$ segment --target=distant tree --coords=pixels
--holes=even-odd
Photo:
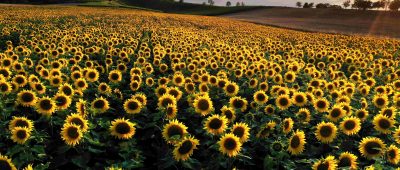
[[[328,3],[318,3],[316,6],[316,8],[329,8],[330,6],[330,4]]]
[[[342,6],[338,5],[331,5],[327,8],[338,9],[342,9]]]
[[[297,3],[296,1],[296,5],[299,9],[300,8],[302,7],[302,3],[298,1]]]
[[[237,2],[236,5],[237,7],[240,6],[240,2]]]
[[[184,0],[179,0],[179,3],[184,3]]]
[[[343,2],[343,6],[344,8],[348,8],[351,4],[351,0],[347,0]]]
[[[377,1],[372,3],[372,8],[376,8],[377,9],[386,7],[385,6],[385,2],[383,1]]]
[[[307,2],[303,4],[303,8],[313,8],[314,7],[314,3],[307,3]]]
[[[214,6],[214,2],[215,4],[214,0],[208,0],[208,4],[211,6]]]
[[[244,2],[241,2],[241,6],[245,6]]]
[[[373,8],[372,7],[372,1],[368,0],[355,0],[353,4],[352,5],[353,9],[354,8],[365,10]]]
[[[390,2],[389,9],[392,11],[398,11],[400,7],[400,0],[392,0],[394,1]]]
[[[231,2],[229,1],[227,1],[226,4],[227,7],[230,7],[231,6]]]
[[[201,4],[205,6],[206,4],[206,2],[204,2]]]

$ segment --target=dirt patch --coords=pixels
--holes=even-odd
[[[309,31],[333,33],[350,34],[358,34],[389,37],[400,38],[400,13],[383,11],[369,11],[347,10],[314,9],[302,9],[280,8],[273,8],[269,9],[261,9],[224,15],[222,17],[226,17],[255,23],[294,29]]]

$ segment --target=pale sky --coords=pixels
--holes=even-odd
[[[231,1],[232,5],[235,5],[237,1],[242,2],[242,1],[247,5],[254,5],[273,6],[287,6],[294,7],[297,1],[299,1],[303,3],[306,2],[314,2],[314,4],[321,3],[327,3],[341,5],[345,0],[229,0],[230,1]],[[206,2],[209,0],[183,0],[186,2],[194,3],[198,3],[200,4],[204,2]],[[214,0],[217,6],[218,5],[222,5],[224,6],[228,0],[218,0]]]

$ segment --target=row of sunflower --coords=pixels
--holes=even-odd
[[[400,41],[394,39],[301,32],[238,22],[220,18],[167,14],[141,11],[58,6],[52,7],[21,6],[0,8],[0,119],[0,169],[133,169],[137,168],[240,169],[362,169],[396,169],[400,164],[400,134],[398,110],[400,106]]]

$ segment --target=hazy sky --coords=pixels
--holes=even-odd
[[[292,7],[295,6],[296,2],[299,1],[304,3],[305,2],[314,2],[315,4],[318,3],[325,3],[336,4],[340,5],[346,0],[229,0],[230,1],[231,1],[234,6],[238,1],[241,2],[243,1],[246,5],[255,5],[274,6],[288,6]],[[197,3],[201,3],[209,1],[207,0],[183,0],[186,2]],[[216,3],[216,5],[225,5],[228,0],[218,0],[214,0]]]

